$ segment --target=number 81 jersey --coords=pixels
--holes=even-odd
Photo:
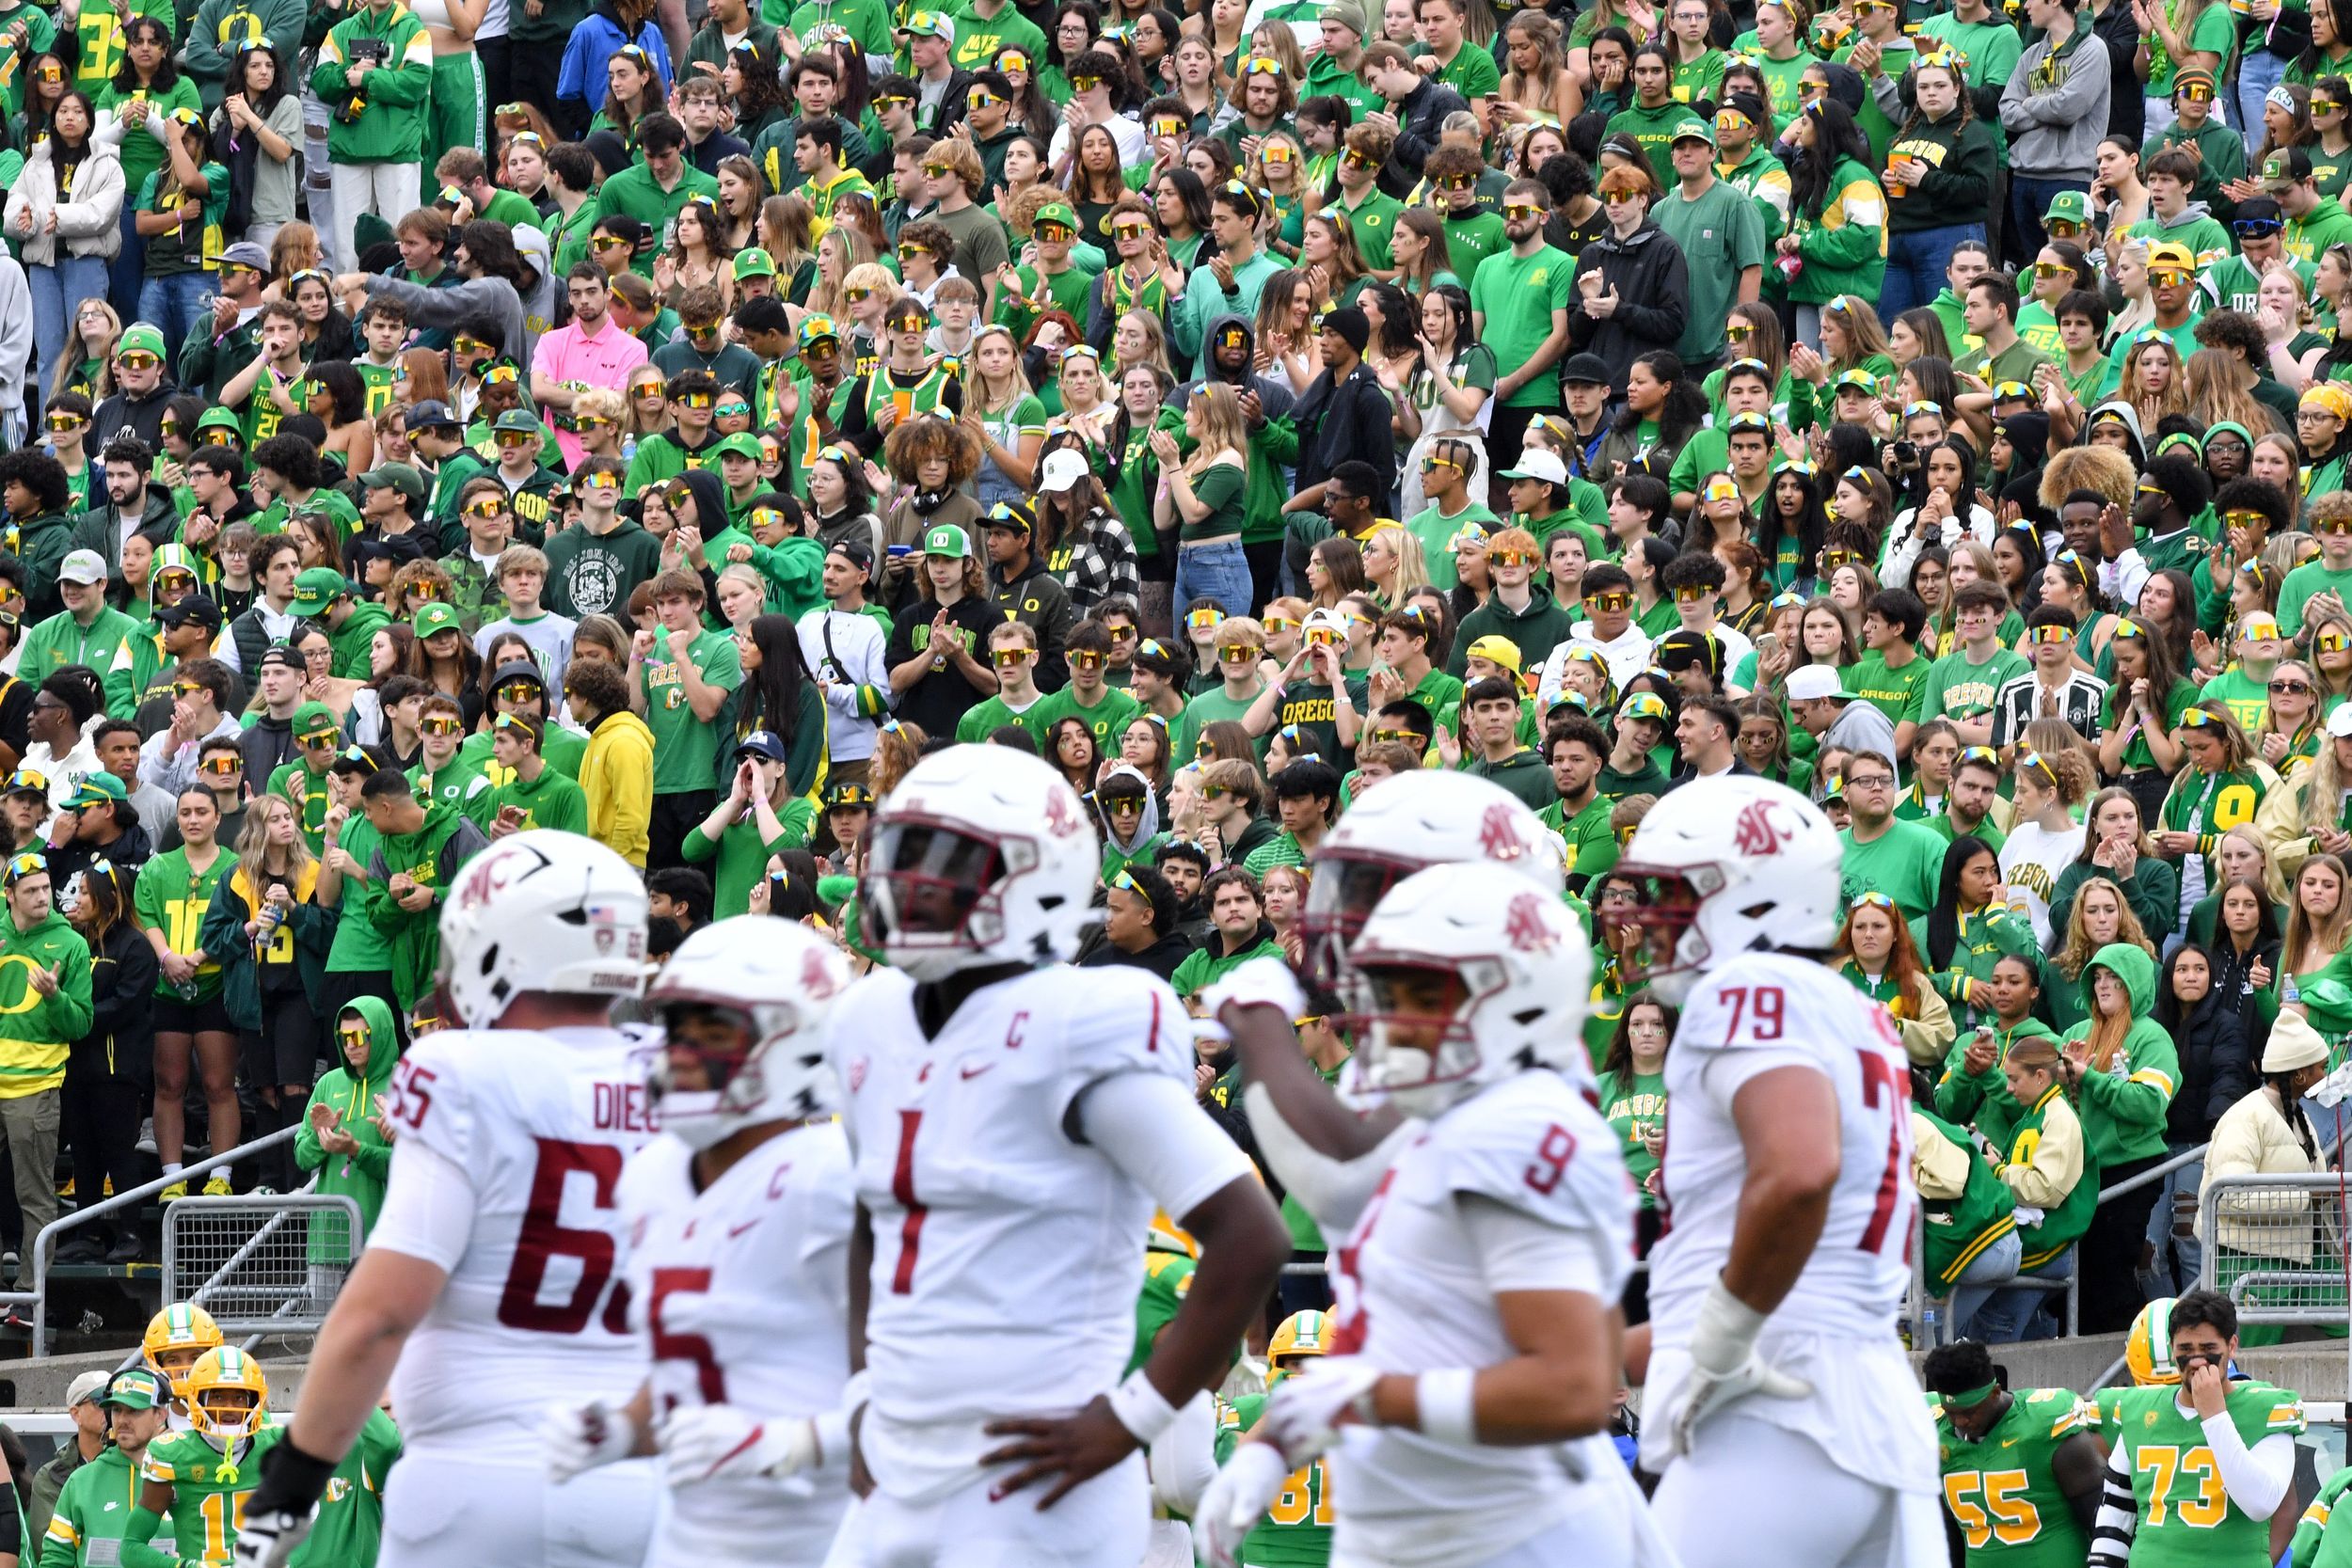
[[[405,1347],[394,1374],[393,1394],[410,1452],[459,1450],[477,1459],[534,1463],[540,1452],[538,1423],[548,1404],[628,1400],[644,1374],[628,1323],[628,1293],[620,1275],[626,1234],[617,1194],[626,1161],[651,1136],[644,1061],[623,1034],[607,1028],[554,1031],[441,1031],[417,1039],[396,1069],[391,1115],[400,1145],[425,1148],[468,1173],[477,1202],[460,1256],[447,1261],[448,1284]],[[403,1171],[395,1153],[394,1191]]]

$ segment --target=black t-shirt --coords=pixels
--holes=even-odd
[[[989,694],[976,689],[951,659],[945,669],[928,670],[914,685],[898,695],[894,712],[899,720],[919,726],[929,737],[952,739],[958,723],[965,713]],[[894,669],[929,648],[932,624],[941,610],[935,601],[918,598],[897,612],[885,661]],[[965,597],[949,610],[950,623],[961,629],[975,658],[986,664],[986,635],[1001,618],[984,598]]]

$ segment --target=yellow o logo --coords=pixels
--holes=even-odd
[[[32,990],[28,979],[18,1001],[12,1005],[0,1006],[0,1016],[8,1016],[29,1012],[40,1004],[42,999]],[[29,974],[45,967],[36,963],[29,956],[19,954],[0,955],[0,973],[15,965],[22,965]]]

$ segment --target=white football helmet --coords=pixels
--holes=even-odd
[[[554,830],[529,830],[496,841],[460,870],[443,906],[437,977],[456,1022],[468,1027],[492,1028],[515,998],[524,992],[620,997],[639,995],[644,979],[648,901],[641,874],[617,853],[584,834]]]
[[[1335,982],[1343,961],[1373,910],[1396,883],[1422,869],[1437,864],[1485,863],[1500,864],[1555,898],[1565,884],[1563,845],[1524,803],[1491,781],[1449,769],[1422,769],[1383,781],[1363,794],[1338,820],[1312,856],[1312,877],[1301,920],[1311,972],[1325,984]]]
[[[937,980],[970,967],[1070,959],[1076,952],[1100,869],[1101,848],[1089,811],[1070,784],[1041,758],[1003,747],[967,744],[934,753],[919,762],[876,809],[869,854],[859,892],[865,931],[882,947],[890,963],[920,982]]]
[[[1409,876],[1381,899],[1349,950],[1344,984],[1349,1001],[1348,1027],[1364,1047],[1350,1063],[1350,1097],[1386,1100],[1406,1116],[1429,1118],[1515,1072],[1557,1065],[1581,1053],[1581,1032],[1589,1006],[1593,957],[1581,925],[1555,890],[1541,890],[1510,867],[1481,863],[1433,866]],[[1432,1027],[1427,1011],[1399,1006],[1404,987],[1457,981],[1464,994],[1444,1024]]]
[[[1842,847],[1836,832],[1821,811],[1799,792],[1758,777],[1726,776],[1689,783],[1662,796],[1642,821],[1613,874],[1648,879],[1652,893],[1632,917],[1646,932],[1648,958],[1641,982],[1671,1004],[1680,1005],[1703,971],[1754,949],[1827,950],[1839,928]]]
[[[745,914],[699,927],[681,944],[649,989],[648,999],[665,1019],[701,1007],[734,1015],[740,1023],[740,1049],[723,1052],[682,1041],[675,1030],[649,1080],[662,1128],[699,1150],[709,1147],[743,1127],[757,1122],[821,1116],[837,1108],[837,1085],[824,1054],[824,1025],[834,1005],[852,981],[847,963],[836,946],[796,922]],[[692,1091],[675,1087],[671,1051],[698,1053],[709,1086]]]

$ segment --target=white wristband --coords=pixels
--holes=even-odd
[[[1474,1384],[1476,1373],[1468,1368],[1424,1371],[1416,1379],[1417,1424],[1422,1434],[1433,1440],[1455,1446],[1476,1446]]]
[[[1138,1442],[1147,1446],[1156,1440],[1175,1420],[1179,1414],[1139,1368],[1107,1395],[1113,1415]]]

